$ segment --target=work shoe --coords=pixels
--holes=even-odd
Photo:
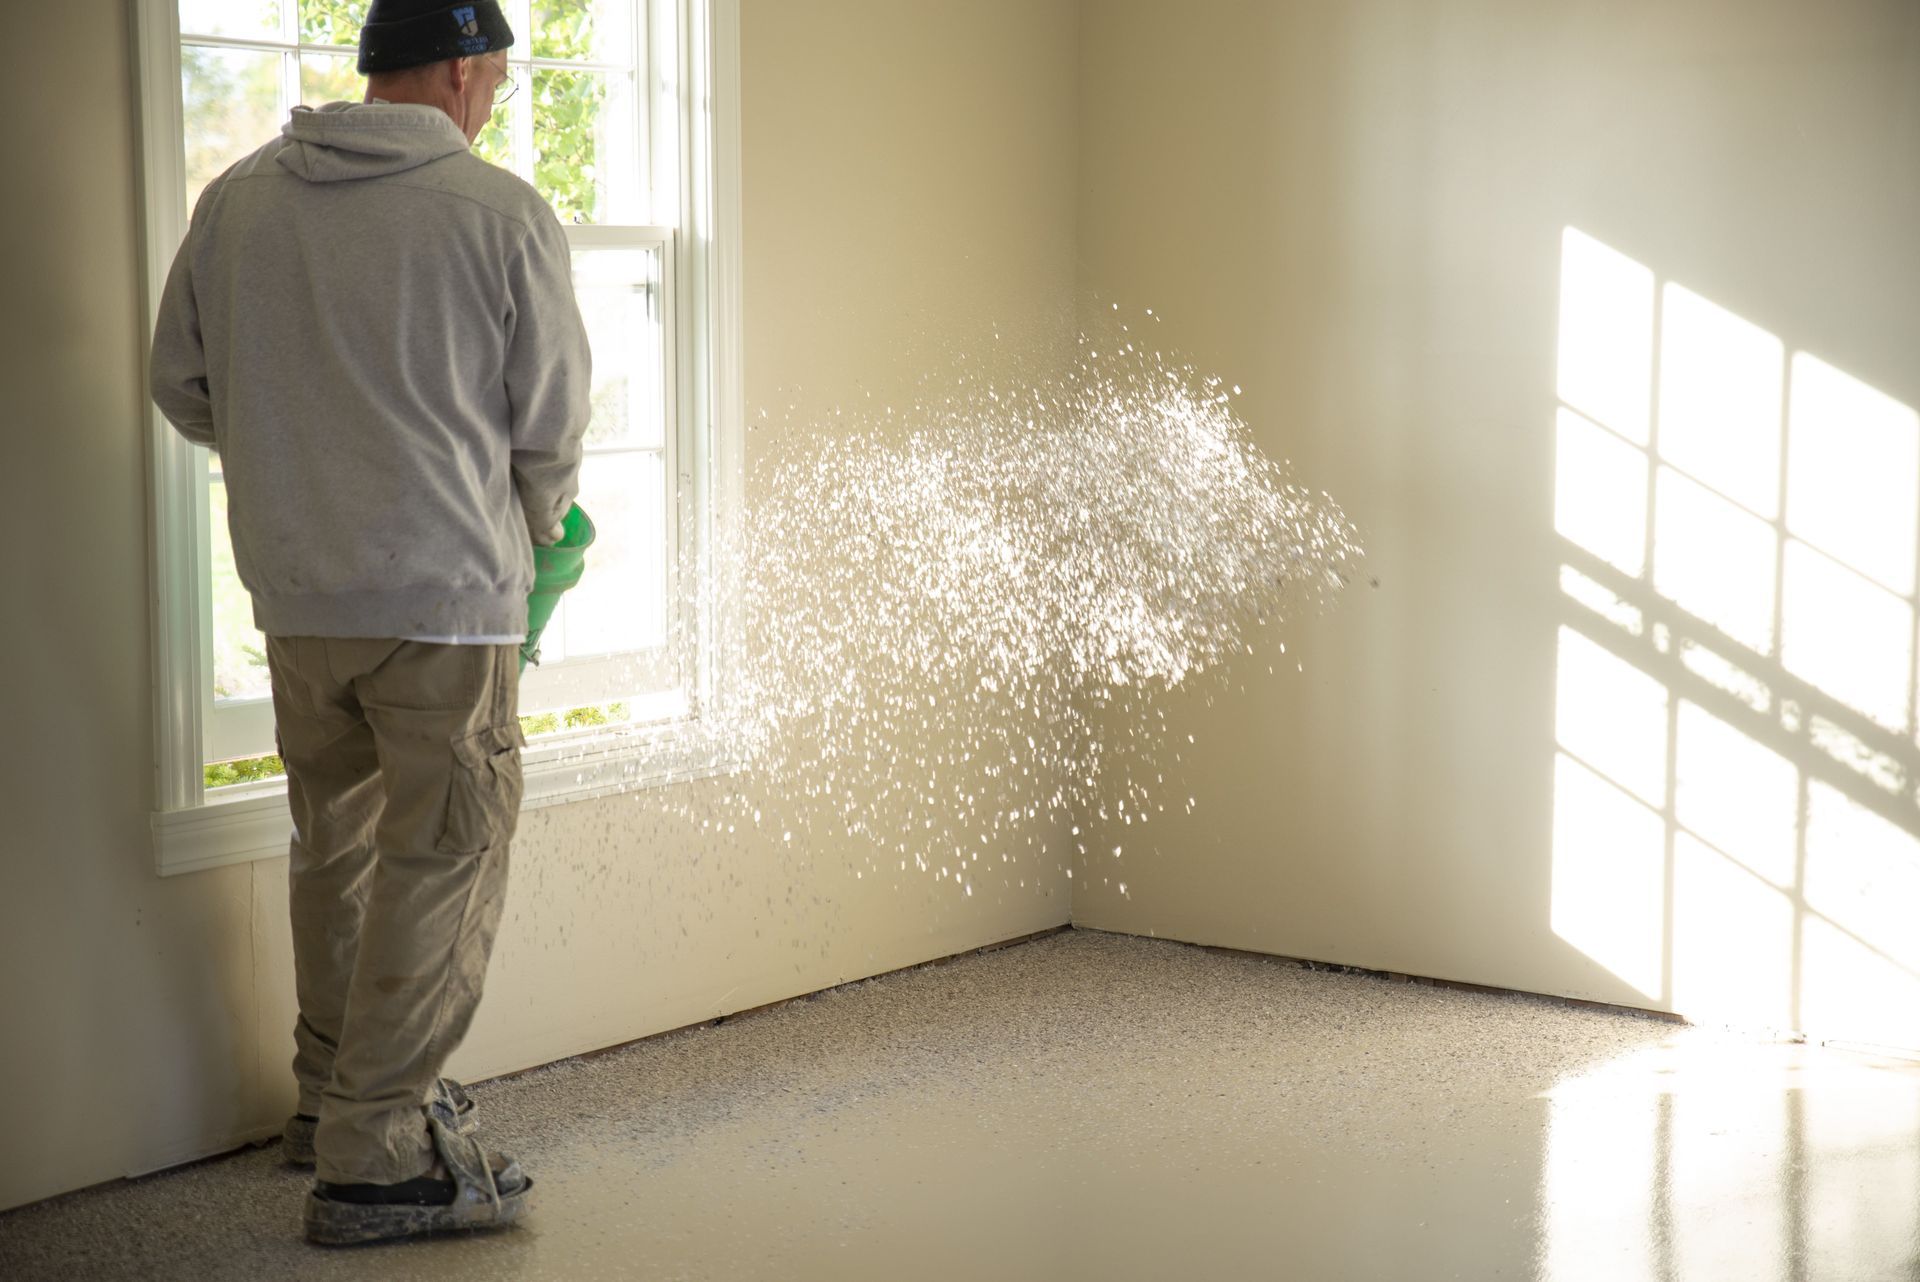
[[[335,1184],[318,1180],[306,1201],[304,1223],[307,1240],[321,1245],[346,1245],[422,1235],[442,1231],[509,1225],[523,1213],[533,1182],[510,1157],[484,1152],[476,1138],[450,1128],[438,1115],[429,1115],[429,1128],[438,1161],[426,1175],[396,1184]]]
[[[430,1116],[439,1116],[461,1134],[472,1134],[478,1124],[474,1104],[461,1085],[451,1078],[437,1078],[435,1092],[425,1105]],[[283,1131],[283,1159],[287,1164],[299,1167],[312,1167],[316,1160],[314,1141],[318,1118],[296,1113],[288,1121]]]

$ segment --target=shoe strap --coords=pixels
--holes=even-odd
[[[485,1202],[497,1216],[502,1202],[491,1163],[478,1141],[472,1136],[460,1134],[437,1116],[429,1116],[428,1122],[434,1146],[456,1183],[456,1201],[475,1203]]]

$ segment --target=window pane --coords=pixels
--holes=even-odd
[[[638,219],[638,168],[630,76],[562,69],[533,69],[531,90],[535,143],[534,185],[564,223],[634,222]]]
[[[1784,668],[1830,696],[1896,731],[1907,727],[1915,622],[1912,604],[1795,539],[1786,544],[1780,657]]]
[[[229,532],[226,492],[217,454],[209,453],[209,528],[211,551],[215,700],[269,698],[271,693],[264,638],[254,626],[250,596],[238,578]]]
[[[520,93],[514,98],[494,107],[489,122],[478,135],[473,145],[474,152],[488,162],[515,173],[521,172],[515,162],[514,151],[515,112],[522,106]],[[515,77],[524,82],[526,74],[523,69],[515,68]]]
[[[579,502],[592,518],[598,531],[581,582],[565,598],[542,642],[543,662],[653,647],[664,643],[665,609],[666,532],[662,458],[657,452],[637,452],[587,457],[582,467]]]
[[[1646,453],[1563,406],[1558,410],[1555,471],[1555,529],[1560,535],[1633,577],[1643,574],[1646,557],[1646,517],[1648,461]]]
[[[281,34],[281,0],[179,0],[180,31],[184,34],[215,35],[248,38],[279,38]]]
[[[1913,408],[1808,353],[1799,351],[1792,356],[1787,490],[1789,530],[1834,559],[1903,596],[1914,590],[1916,533],[1920,533],[1920,511],[1912,478],[1920,464],[1920,416]]]
[[[300,59],[301,75],[301,99],[304,104],[314,106],[337,101],[359,102],[364,98],[366,81],[356,71],[353,57],[322,54],[303,54]]]
[[[206,185],[237,160],[263,145],[278,132],[282,114],[280,73],[282,54],[184,45],[181,50],[187,209],[191,209]]]
[[[591,343],[593,365],[592,416],[585,440],[589,447],[612,445],[658,447],[663,443],[664,405],[663,376],[664,340],[659,315],[659,254],[654,249],[596,249],[576,251],[573,258],[576,293]]]
[[[303,43],[351,45],[357,46],[361,27],[365,20],[369,0],[299,0],[300,37]]]
[[[531,55],[536,58],[631,65],[634,57],[632,18],[634,5],[628,0],[534,0]]]

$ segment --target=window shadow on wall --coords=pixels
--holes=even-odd
[[[1920,419],[1914,409],[1572,226],[1562,239],[1554,505],[1563,611],[1557,651],[1552,930],[1654,1001],[1699,1020],[1920,1048],[1920,933],[1911,928],[1911,905],[1920,902],[1920,725],[1915,722],[1916,548],[1920,543]]]

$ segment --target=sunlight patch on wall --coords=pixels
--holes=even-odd
[[[1561,747],[1655,808],[1665,805],[1668,690],[1657,680],[1569,627],[1560,631],[1556,703],[1556,739]]]
[[[1819,1021],[1845,1039],[1909,1049],[1920,1045],[1920,980],[1849,932],[1824,919],[1811,916],[1803,925],[1800,964],[1800,991],[1803,1008],[1817,1012]]]
[[[1775,600],[1775,527],[1673,469],[1661,467],[1656,482],[1656,527],[1659,533],[1654,572],[1655,591],[1751,650],[1765,655],[1771,648]]]
[[[1654,276],[1651,270],[1571,226],[1563,234],[1558,363],[1558,388],[1560,401],[1636,444],[1648,444],[1652,360]]]
[[[1629,576],[1641,575],[1646,557],[1646,489],[1647,459],[1644,452],[1582,416],[1562,407],[1557,428],[1557,454],[1561,462],[1557,475],[1555,506],[1556,531]]]
[[[1920,904],[1920,840],[1829,786],[1818,782],[1810,784],[1806,841],[1805,894],[1807,905],[1859,942],[1887,964],[1905,971],[1910,982],[1920,977],[1920,932],[1914,925],[1915,906]]]
[[[1770,519],[1778,515],[1781,408],[1784,350],[1781,340],[1678,284],[1667,282],[1662,291],[1659,420],[1660,456],[1759,516]]]
[[[1892,731],[1906,726],[1913,661],[1914,626],[1912,604],[1801,542],[1790,540],[1786,546],[1783,598],[1784,612],[1780,657],[1784,669]]]
[[[1780,889],[1792,888],[1796,874],[1797,770],[1788,760],[1692,702],[1681,702],[1677,731],[1675,813],[1681,824],[1751,874]]]
[[[1920,421],[1913,410],[1803,351],[1793,357],[1787,522],[1789,531],[1848,567],[1896,593],[1910,593],[1914,585],[1916,542],[1916,472],[1920,470]]]
[[[1564,753],[1556,760],[1552,930],[1648,997],[1657,998],[1662,992],[1664,904],[1664,830],[1659,814]]]
[[[1679,1011],[1712,1012],[1716,1020],[1757,1028],[1789,1028],[1795,1019],[1791,1004],[1793,907],[1789,898],[1746,867],[1683,831],[1675,838],[1675,859],[1672,1002]]]

